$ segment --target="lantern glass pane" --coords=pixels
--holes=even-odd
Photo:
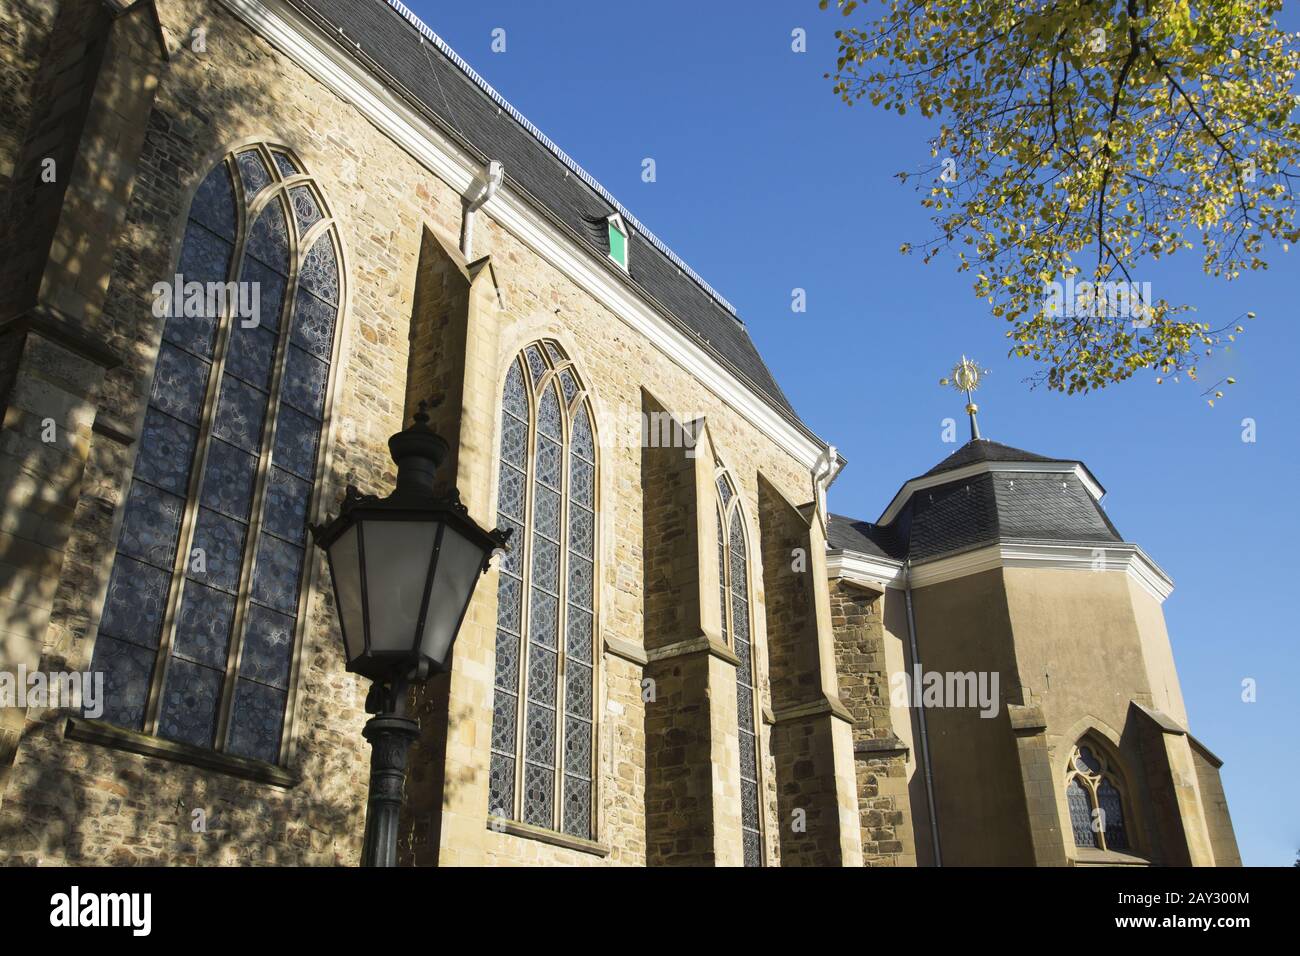
[[[428,579],[428,574],[438,523],[431,521],[365,520],[363,530],[366,567],[367,605],[370,621],[370,652],[414,652],[416,644],[418,620]]]
[[[462,615],[481,573],[486,552],[482,547],[465,537],[449,524],[444,532],[432,589],[422,645],[425,654],[439,664],[444,662],[456,633]]]
[[[358,527],[354,526],[347,529],[328,549],[331,573],[339,606],[338,610],[343,633],[348,660],[355,660],[364,650],[364,630],[361,588],[361,573],[358,550]]]

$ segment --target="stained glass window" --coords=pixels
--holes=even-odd
[[[1097,844],[1092,828],[1092,806],[1089,791],[1079,779],[1075,778],[1070,780],[1067,786],[1067,800],[1074,839],[1076,846],[1096,846]]]
[[[595,654],[595,443],[589,405],[576,370],[556,342],[546,341],[528,346],[508,368],[502,406],[497,525],[514,529],[511,548],[499,566],[494,708],[490,767],[490,813],[497,816],[589,839],[593,833]]]
[[[1128,843],[1120,793],[1107,779],[1103,779],[1097,788],[1098,804],[1103,813],[1105,841],[1108,848],[1119,850],[1128,849]]]
[[[1067,773],[1066,794],[1075,846],[1114,850],[1129,850],[1130,844],[1125,823],[1124,802],[1111,761],[1102,748],[1083,743],[1074,748]]]
[[[721,473],[716,480],[718,495],[718,545],[721,622],[725,637],[739,660],[736,674],[741,790],[741,816],[744,866],[762,866],[763,854],[760,820],[759,753],[755,717],[756,710],[754,668],[749,602],[747,545],[739,501],[729,476]]]
[[[111,693],[102,718],[121,727],[276,764],[283,761],[285,724],[306,562],[305,530],[317,470],[341,296],[335,229],[319,193],[289,153],[254,144],[221,161],[205,178],[193,199],[177,271],[184,278],[183,296],[172,295],[92,664]],[[191,300],[191,289],[208,293],[208,283],[226,284],[226,295]]]

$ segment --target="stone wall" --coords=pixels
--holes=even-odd
[[[1229,810],[1219,772],[1221,761],[1195,740],[1189,738],[1197,776],[1201,800],[1209,833],[1215,866],[1225,867],[1242,865]]]
[[[783,865],[861,865],[852,750],[852,718],[839,701],[830,606],[824,599],[826,584],[821,518],[810,507],[799,510],[766,481],[760,479],[759,495],[773,716],[772,748],[779,800],[777,813]]]
[[[854,718],[853,732],[863,859],[868,866],[916,866],[916,852],[906,768],[906,757],[893,726],[890,708],[890,676],[885,660],[883,613],[884,596],[841,580],[831,582],[830,593],[841,701]]]
[[[704,603],[700,578],[708,570],[701,561],[702,541],[712,540],[702,525],[714,506],[711,499],[700,500],[697,466],[701,463],[682,447],[643,447],[641,471],[643,510],[644,646],[651,658],[645,671],[651,698],[646,705],[646,819],[648,862],[653,865],[714,865],[717,861],[718,823],[715,812],[718,796],[713,765],[715,736],[724,732],[719,703],[711,692],[710,644],[719,645],[719,623],[710,618],[711,639],[705,635],[704,617],[714,611]],[[646,395],[644,409],[647,415],[664,415],[663,407]],[[735,721],[734,690],[730,718]]]
[[[158,7],[171,58],[148,119],[142,120],[137,182],[107,276],[104,308],[86,330],[122,356],[122,367],[107,372],[94,419],[123,425],[87,436],[87,463],[51,615],[44,667],[88,668],[161,328],[149,311],[150,286],[173,272],[190,195],[214,162],[235,146],[260,138],[290,146],[320,183],[340,230],[348,292],[329,433],[330,455],[315,520],[335,511],[345,483],[384,494],[395,478],[385,442],[408,414],[407,372],[411,364],[412,316],[437,309],[417,294],[420,254],[428,230],[445,238],[459,234],[462,203],[455,191],[374,129],[366,119],[212,1],[160,0]],[[446,761],[437,771],[416,768],[411,777],[441,794],[439,819],[409,833],[411,852],[423,840],[423,863],[645,863],[647,859],[645,743],[649,728],[642,693],[643,618],[641,441],[626,424],[639,418],[643,386],[683,420],[706,416],[714,445],[733,473],[750,519],[758,513],[758,472],[790,500],[799,500],[808,472],[660,349],[480,211],[475,254],[490,256],[491,276],[478,278],[483,309],[498,309],[491,342],[471,335],[466,343],[474,406],[461,409],[458,476],[473,475],[474,516],[490,524],[495,516],[486,469],[499,442],[497,405],[507,365],[524,343],[554,336],[573,357],[593,396],[600,436],[598,635],[610,647],[598,669],[598,823],[594,848],[574,848],[488,827],[486,793],[495,573],[484,578],[470,612],[448,688],[446,736],[425,758]],[[29,714],[0,812],[0,860],[33,863],[354,863],[359,855],[368,755],[360,735],[364,682],[343,671],[334,608],[319,555],[314,559],[289,766],[303,781],[286,789],[64,737],[65,714],[55,710]],[[769,711],[761,560],[755,555],[754,609],[760,700]],[[762,728],[766,829],[770,835],[777,801],[769,729]],[[207,52],[192,51],[187,41],[196,25],[207,29]],[[194,807],[208,812],[207,834],[189,831]],[[778,843],[768,838],[768,863],[778,860]],[[670,676],[661,674],[660,694],[673,692]]]
[[[156,84],[161,52],[140,15],[112,19],[104,6],[70,2],[59,8],[57,27],[34,63],[22,62],[23,50],[8,51],[29,81],[31,105],[14,173],[4,192],[2,221],[10,228],[0,242],[0,300],[3,431],[0,435],[0,497],[4,515],[0,538],[0,665],[7,670],[38,670],[43,654],[60,652],[57,613],[65,571],[70,567],[74,526],[80,513],[94,426],[109,436],[118,430],[98,423],[97,409],[106,371],[120,365],[120,357],[99,335],[109,270],[135,184],[134,155],[138,152]],[[5,789],[29,715],[25,706],[0,711],[0,793]]]
[[[331,97],[312,100],[283,61],[213,3],[160,3],[172,43],[172,66],[145,126],[137,183],[113,265],[103,312],[85,330],[126,359],[107,374],[94,419],[124,421],[129,444],[99,429],[90,437],[87,467],[47,636],[43,669],[88,669],[121,510],[162,328],[149,309],[151,285],[173,273],[190,194],[214,162],[231,147],[275,129],[320,178],[344,236],[351,301],[343,330],[346,365],[335,406],[335,427],[351,418],[353,441],[333,445],[333,474],[326,477],[323,510],[334,510],[345,479],[381,491],[391,484],[392,468],[383,442],[401,423],[404,372],[409,297],[405,316],[389,304],[403,299],[400,264],[413,263],[421,205],[392,179],[392,201],[383,209],[340,183],[364,165],[379,180],[388,166],[366,139],[370,128],[353,117],[354,140],[320,113],[348,116]],[[355,863],[359,853],[367,755],[358,731],[363,721],[361,681],[342,671],[331,595],[319,586],[312,593],[301,656],[295,753],[289,764],[304,776],[297,788],[285,789],[64,738],[65,713],[55,710],[30,713],[0,811],[0,846],[7,861],[24,863]],[[209,52],[200,55],[174,43],[196,22],[209,25]],[[207,833],[191,831],[191,810],[207,812]],[[387,236],[401,231],[411,252],[390,246]],[[322,581],[324,564],[315,558],[314,581]]]
[[[30,170],[20,173],[26,146],[40,114],[39,105],[48,98],[54,68],[49,55],[53,27],[62,4],[57,0],[8,0],[0,9],[0,115],[0,248],[10,252],[14,228],[25,219],[13,214],[14,192],[19,191],[27,202],[35,186],[30,177]],[[72,29],[64,42],[70,45],[80,42]],[[88,28],[93,21],[91,17],[84,17]],[[41,74],[41,64],[48,64],[45,73]]]

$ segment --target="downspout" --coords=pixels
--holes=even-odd
[[[928,737],[926,717],[923,701],[919,700],[916,703],[918,718],[918,727],[924,780],[925,784],[934,857],[936,866],[942,866],[942,860],[935,802],[932,769],[928,743]],[[913,608],[911,577],[911,557],[906,560],[904,571],[906,610],[909,642],[913,676],[922,673],[918,650]],[[912,688],[919,688],[919,683],[912,679]]]
[[[810,471],[815,500],[825,532],[829,516],[826,504],[826,494],[829,487],[838,475],[837,463],[842,467],[835,445],[829,445],[819,454]]]
[[[502,163],[491,159],[486,170],[477,174],[471,184],[469,191],[463,198],[464,208],[460,249],[467,262],[473,261],[473,240],[475,212],[495,195],[503,180],[504,168]]]

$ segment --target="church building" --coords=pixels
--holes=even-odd
[[[387,442],[428,401],[431,426],[450,446],[439,477],[481,527],[511,530],[510,543],[479,581],[446,672],[411,693],[421,737],[410,750],[397,854],[402,865],[883,866],[1239,865],[1216,756],[1190,733],[1161,606],[1173,582],[1105,516],[1101,484],[1083,462],[1023,452],[980,437],[971,405],[972,439],[926,473],[905,482],[874,523],[829,512],[828,494],[847,461],[792,408],[733,307],[398,0],[6,0],[0,29],[0,863],[18,865],[356,865],[364,834],[370,749],[362,736],[368,681],[346,670],[329,567],[308,530],[337,514],[347,488],[386,495],[396,480]]]

